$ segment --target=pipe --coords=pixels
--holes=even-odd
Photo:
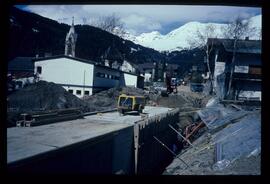
[[[195,147],[190,141],[183,136],[180,134],[182,133],[180,133],[169,124],[168,126],[172,129],[179,135],[187,142],[193,147]]]

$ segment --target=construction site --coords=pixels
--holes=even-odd
[[[189,86],[181,85],[177,87],[177,92],[166,95],[132,87],[114,88],[80,99],[66,91],[65,89],[58,85],[44,81],[39,81],[13,93],[8,96],[8,122],[10,127],[7,131],[7,155],[9,170],[16,173],[78,173],[101,174],[137,174],[141,175],[150,174],[177,175],[256,175],[260,174],[261,148],[261,113],[260,104],[251,105],[246,102],[231,103],[230,101],[220,101],[214,96],[210,96],[203,92],[191,92]],[[122,115],[117,112],[118,104],[118,96],[124,94],[139,96],[143,96],[146,100],[145,108],[142,113],[131,112]]]
[[[72,174],[105,175],[261,175],[261,85],[262,81],[261,40],[237,39],[206,38],[203,47],[205,57],[199,58],[197,64],[188,61],[186,67],[181,63],[175,64],[169,63],[169,54],[164,53],[164,58],[149,57],[148,63],[140,60],[150,54],[138,55],[139,64],[126,57],[124,53],[113,49],[115,42],[109,43],[104,54],[100,50],[98,60],[75,57],[75,47],[78,35],[75,30],[74,17],[71,26],[66,27],[67,33],[62,45],[65,45],[65,54],[59,55],[44,54],[44,57],[15,57],[8,63],[7,86],[7,117],[6,121],[7,129],[7,164],[8,172],[14,174]],[[127,52],[137,50],[132,47],[128,47]],[[121,44],[125,44],[126,40],[118,38]],[[85,41],[93,45],[98,42]],[[191,57],[198,57],[195,53]],[[97,52],[90,49],[93,54]]]

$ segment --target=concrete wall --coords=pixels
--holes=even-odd
[[[153,136],[155,136],[159,139],[171,149],[176,142],[177,138],[177,134],[167,126],[170,124],[175,127],[179,117],[179,111],[177,108],[166,113],[160,114],[156,116],[139,121],[135,125],[81,142],[64,147],[29,158],[8,164],[8,171],[11,173],[62,173],[66,174],[70,173],[101,174],[160,174],[165,167],[172,161],[173,155],[154,139]]]
[[[176,128],[176,124],[179,120],[179,109],[174,109],[167,113],[161,114],[148,119],[137,122],[134,126],[134,139],[135,153],[134,157],[135,161],[135,173],[140,175],[141,174],[160,174],[165,166],[166,166],[172,161],[173,157],[172,153],[171,153],[158,142],[154,139],[154,135],[156,137],[172,150],[173,150],[173,144],[177,145],[177,134],[168,126],[169,124],[175,128]]]
[[[96,175],[103,174],[131,174],[134,172],[133,165],[133,127],[129,127],[121,130],[109,133],[89,140],[65,147],[43,154],[17,162],[8,165],[8,171],[12,173],[40,173],[44,174],[49,173],[62,174],[60,173],[68,174],[66,173],[79,174],[92,174]]]

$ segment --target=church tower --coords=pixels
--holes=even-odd
[[[65,55],[75,57],[75,48],[77,39],[77,35],[75,31],[74,24],[74,17],[72,17],[72,24],[69,31],[66,36],[65,45]]]

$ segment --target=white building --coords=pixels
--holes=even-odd
[[[120,68],[122,71],[134,73],[136,72],[136,70],[135,66],[134,66],[130,63],[128,61],[124,60],[123,63]]]
[[[105,66],[95,64],[94,62],[82,59],[72,57],[64,55],[59,55],[61,56],[56,56],[43,58],[39,58],[35,59],[35,71],[39,76],[39,80],[44,80],[49,82],[53,82],[60,85],[68,91],[73,94],[79,97],[83,97],[85,95],[91,95],[96,92],[114,87],[131,86],[141,88],[143,87],[143,77],[127,72],[122,71]]]

